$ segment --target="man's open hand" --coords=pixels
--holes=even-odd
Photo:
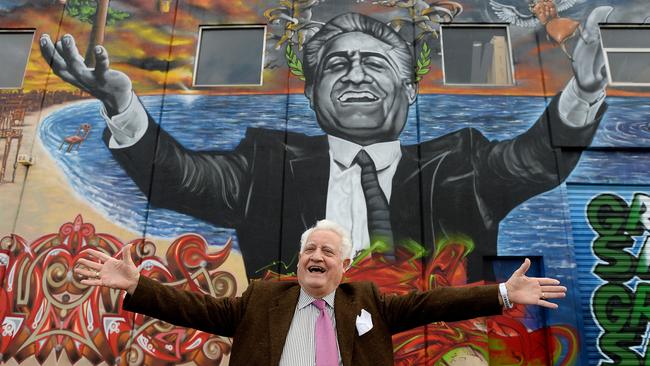
[[[94,249],[88,249],[84,252],[90,254],[95,260],[80,258],[76,267],[75,265],[74,272],[78,275],[84,277],[81,281],[82,284],[92,286],[103,286],[118,289],[126,290],[129,294],[133,294],[137,286],[140,274],[131,257],[130,250],[131,246],[130,244],[121,249],[122,260],[120,260]]]
[[[132,83],[126,74],[109,68],[109,56],[105,48],[97,45],[94,50],[96,62],[96,68],[90,68],[85,65],[83,57],[79,53],[74,38],[68,34],[64,35],[55,45],[47,34],[43,34],[39,42],[42,55],[51,66],[54,73],[65,81],[92,95],[103,103],[109,116],[115,115],[123,111],[128,105],[131,98]]]
[[[605,87],[607,83],[607,76],[604,55],[601,48],[599,23],[606,22],[608,15],[612,12],[613,8],[608,6],[602,6],[594,9],[589,15],[582,29],[572,56],[572,65],[577,84],[581,90],[586,93],[600,93]]]
[[[547,300],[564,298],[566,295],[567,288],[561,285],[557,279],[528,277],[525,275],[531,264],[530,260],[527,257],[524,262],[513,274],[506,282],[506,286],[509,300],[514,303],[530,305],[536,305],[556,309],[558,305]]]

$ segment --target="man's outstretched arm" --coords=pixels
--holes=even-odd
[[[232,336],[243,313],[243,307],[242,298],[219,298],[195,292],[178,290],[141,275],[131,257],[129,244],[123,248],[119,254],[122,258],[116,258],[94,249],[86,249],[87,258],[80,258],[74,269],[74,273],[81,278],[81,283],[88,286],[100,286],[127,291],[123,304],[124,309],[137,312],[180,326],[188,327],[225,336]],[[242,296],[248,296],[249,291]]]
[[[418,326],[437,321],[456,321],[485,316],[500,314],[504,308],[511,308],[514,304],[533,305],[554,309],[559,306],[551,300],[565,298],[567,289],[557,279],[544,277],[527,277],[526,273],[530,267],[530,260],[526,258],[522,264],[511,276],[506,282],[499,285],[492,285],[461,287],[438,287],[428,291],[416,292],[401,296],[390,295],[380,296],[382,306],[380,310],[391,332],[395,333]]]

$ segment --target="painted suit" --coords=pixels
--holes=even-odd
[[[326,215],[327,189],[330,163],[326,135],[313,137],[291,132],[249,128],[244,138],[233,151],[193,151],[184,148],[149,118],[149,125],[144,137],[131,147],[111,150],[117,160],[154,205],[188,214],[219,226],[235,228],[249,277],[259,277],[263,268],[284,272],[294,271],[301,233]],[[603,103],[594,122],[579,128],[566,126],[559,118],[556,96],[536,123],[526,132],[510,140],[489,141],[476,129],[467,128],[416,145],[402,146],[402,156],[394,176],[390,206],[393,232],[397,243],[412,240],[431,250],[444,239],[464,239],[472,240],[474,248],[468,259],[468,280],[491,279],[491,270],[483,267],[483,257],[496,255],[499,222],[515,207],[529,198],[559,185],[570,173],[577,163],[583,148],[589,145],[606,108]],[[108,145],[111,131],[105,130],[105,140]]]

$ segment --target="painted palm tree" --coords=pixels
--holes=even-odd
[[[109,4],[111,0],[68,0],[66,6],[66,12],[68,15],[78,19],[83,22],[92,24],[92,27],[89,41],[85,56],[85,64],[90,67],[93,67],[95,63],[94,53],[93,51],[96,45],[100,45],[104,43],[105,29],[106,25],[110,25],[114,24],[118,21],[128,18],[130,14],[126,12],[110,8]]]

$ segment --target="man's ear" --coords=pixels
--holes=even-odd
[[[415,102],[418,92],[418,84],[414,82],[410,81],[405,81],[404,83],[409,102],[409,106]]]
[[[304,93],[310,103],[310,108],[314,109],[313,108],[313,85],[309,84],[310,85],[305,85],[304,89]]]
[[[344,260],[343,263],[344,272],[348,270],[351,263],[351,260],[352,259],[348,258]]]

